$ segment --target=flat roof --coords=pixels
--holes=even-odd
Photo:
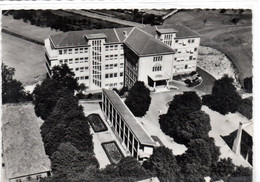
[[[169,76],[165,74],[155,74],[153,75],[149,75],[149,76],[153,81],[164,80],[170,79],[170,76]]]
[[[153,140],[147,133],[144,128],[140,125],[138,121],[122,100],[120,98],[113,90],[103,89],[102,90],[112,103],[113,105],[124,120],[129,127],[133,133],[137,138],[141,144],[144,144],[153,146],[157,146],[155,142]]]
[[[94,34],[85,34],[85,37],[88,39],[98,39],[107,38],[107,36],[103,33],[98,33]]]
[[[34,106],[30,103],[25,104],[10,104],[2,105],[2,135],[3,149],[2,147],[3,155],[3,161],[5,164],[5,168],[6,176],[8,179],[27,175],[32,174],[44,172],[51,171],[51,166],[50,161],[48,157],[45,153],[42,138],[40,134],[40,123],[44,122],[34,114]]]
[[[162,34],[168,33],[172,33],[177,32],[177,30],[173,28],[165,28],[163,29],[158,29],[157,31]]]

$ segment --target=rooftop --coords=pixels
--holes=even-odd
[[[103,89],[102,89],[103,91],[109,99],[113,104],[113,105],[119,113],[134,134],[140,142],[142,144],[156,146],[156,144],[153,140],[147,133],[144,129],[138,122],[138,121],[135,117],[130,111],[126,105],[122,102],[120,98],[113,90]]]
[[[134,28],[133,31],[131,31],[127,38],[124,42],[127,46],[131,48],[138,56],[144,56],[156,54],[163,54],[168,53],[173,54],[174,52],[174,50],[160,41],[160,40],[155,39],[153,36],[138,28]]]
[[[51,166],[50,161],[48,157],[45,153],[45,151],[40,133],[39,124],[42,120],[36,117],[34,112],[34,108],[32,104],[8,104],[6,105],[2,105],[2,129],[3,151],[3,158],[5,165],[6,177],[10,179],[16,177],[32,174],[49,171]]]
[[[94,34],[85,34],[85,37],[88,39],[98,39],[107,38],[107,36],[103,33],[98,33]]]
[[[98,29],[78,31],[73,31],[51,35],[50,38],[55,48],[73,47],[78,46],[87,46],[87,41],[85,35],[86,35],[90,38],[102,38],[106,38],[106,43],[110,44],[111,43],[123,43],[124,40],[126,35],[129,36],[132,31],[135,30],[135,32],[139,30],[141,30],[142,35],[137,37],[137,39],[139,39],[143,36],[149,35],[153,38],[152,42],[152,38],[150,44],[155,44],[154,41],[157,42],[155,38],[154,38],[157,33],[157,31],[164,33],[176,32],[176,38],[200,37],[200,35],[186,26],[177,24],[169,26],[171,25],[166,26],[162,25],[156,26],[146,25],[143,27],[128,27],[108,29]],[[147,38],[142,38],[142,40],[146,39]]]

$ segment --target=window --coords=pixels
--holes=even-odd
[[[71,54],[72,54],[72,49],[68,49],[68,53]]]
[[[60,64],[63,64],[63,60],[59,60]]]
[[[86,81],[88,78],[89,80],[89,76],[85,76]]]
[[[16,182],[22,182],[21,179],[17,179]]]
[[[84,53],[88,53],[88,48],[84,48]]]
[[[65,59],[64,62],[64,64],[67,64],[68,60],[69,59]]]
[[[113,78],[113,73],[110,73],[110,78]]]
[[[80,68],[75,68],[76,71],[80,70],[78,69]]]
[[[79,58],[75,58],[75,63],[79,63]]]
[[[197,48],[194,48],[194,52],[198,51],[197,50]]]
[[[177,60],[176,56],[174,59],[175,60]]]
[[[155,56],[157,57],[153,57],[153,62],[163,61],[162,60],[162,56]]]
[[[157,71],[161,71],[162,67],[161,65],[155,65],[153,68],[153,72]]]
[[[124,63],[120,63],[120,68],[123,68],[124,67]]]
[[[193,57],[191,56],[190,55],[189,60],[192,60]]]
[[[62,50],[59,50],[59,55],[62,55]]]
[[[85,70],[88,70],[88,67],[85,67]]]
[[[75,54],[78,54],[78,48],[75,48]]]
[[[175,43],[178,43],[178,40],[175,40]]]
[[[73,63],[73,59],[69,59],[69,64],[72,64]]]
[[[105,78],[109,78],[109,74],[105,74]]]
[[[188,67],[188,65],[185,65],[185,69],[189,68]]]
[[[67,49],[64,49],[64,54],[67,54]]]
[[[123,72],[120,72],[120,77],[124,76],[123,75]]]
[[[117,73],[114,73],[114,77],[117,77]]]
[[[117,64],[114,64],[114,67],[117,67]]]
[[[109,65],[105,65],[105,68],[106,70],[109,69]]]
[[[109,50],[109,46],[105,46],[105,50],[108,51]]]
[[[193,38],[191,42],[194,43],[195,41]]]

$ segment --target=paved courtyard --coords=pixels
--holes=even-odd
[[[107,167],[105,166],[111,164],[101,144],[102,143],[111,141],[115,141],[119,147],[122,152],[124,156],[128,156],[127,155],[126,151],[125,151],[117,138],[106,121],[99,105],[99,103],[95,102],[91,103],[85,102],[80,102],[80,106],[81,104],[84,108],[85,117],[86,116],[87,116],[94,113],[99,114],[102,119],[106,125],[108,129],[107,131],[95,133],[91,126],[90,129],[91,133],[93,136],[94,150],[95,156],[97,159],[100,165],[100,167],[101,169]]]

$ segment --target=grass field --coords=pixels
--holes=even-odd
[[[238,13],[238,11],[229,10],[224,13],[219,13],[220,10],[201,10],[195,9],[191,10],[181,11],[175,14],[171,17],[165,20],[164,24],[168,25],[169,24],[180,23],[185,25],[196,31],[202,35],[201,40],[201,45],[203,45],[215,48],[226,54],[231,60],[238,70],[240,80],[246,77],[252,76],[252,16],[250,11],[246,11],[241,14]],[[236,24],[231,21],[235,18],[238,18],[239,20]]]
[[[2,62],[9,66],[10,67],[14,67],[16,71],[15,74],[14,78],[20,81],[25,85],[30,85],[35,83],[41,80],[45,77],[46,73],[46,69],[44,63],[44,50],[43,46],[38,45],[22,39],[12,36],[8,34],[2,33]]]

